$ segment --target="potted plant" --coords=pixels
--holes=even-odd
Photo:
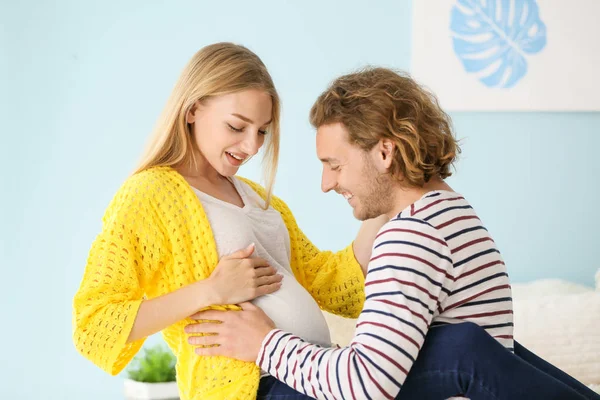
[[[151,348],[144,348],[144,353],[135,357],[131,365],[127,370],[128,378],[124,383],[125,397],[130,400],[164,400],[179,399],[179,394],[176,381],[176,374],[175,370],[176,358],[170,350],[161,345],[157,345]]]

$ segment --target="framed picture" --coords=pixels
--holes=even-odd
[[[600,13],[600,0],[414,0],[413,5],[412,50],[411,73],[418,81],[431,89],[438,97],[442,106],[450,111],[600,111],[600,24],[596,21]]]

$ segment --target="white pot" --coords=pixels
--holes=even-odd
[[[127,400],[164,400],[179,399],[179,394],[177,384],[176,382],[158,383],[150,383],[140,382],[129,379],[125,379],[124,384],[124,393]]]

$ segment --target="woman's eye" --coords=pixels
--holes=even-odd
[[[258,134],[265,135],[268,133],[267,130],[259,130],[258,132],[260,133]]]
[[[237,128],[231,125],[232,124],[227,124],[229,128],[233,131],[238,132],[242,132],[243,130],[243,128]]]

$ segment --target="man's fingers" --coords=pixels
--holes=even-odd
[[[229,356],[226,352],[224,348],[220,346],[216,346],[214,347],[199,347],[195,348],[195,353],[200,356]]]
[[[217,345],[218,343],[219,335],[215,334],[207,334],[209,335],[199,336],[192,336],[188,337],[188,343],[192,345],[199,346],[210,346]]]
[[[187,325],[184,329],[185,333],[189,334],[200,333],[204,333],[209,334],[207,333],[217,334],[221,331],[222,327],[222,323],[207,322],[203,322],[205,323],[200,323]]]

